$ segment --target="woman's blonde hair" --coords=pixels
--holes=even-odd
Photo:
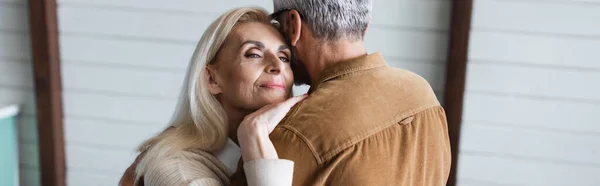
[[[141,152],[145,153],[136,168],[136,181],[151,165],[151,163],[175,151],[187,149],[199,149],[211,152],[214,152],[222,148],[227,141],[228,135],[228,126],[226,113],[215,96],[210,93],[207,88],[208,83],[206,79],[206,66],[214,63],[217,54],[227,38],[235,27],[237,25],[248,22],[260,22],[270,24],[270,19],[268,14],[263,8],[246,7],[233,9],[225,13],[211,23],[204,33],[199,41],[189,64],[188,69],[175,111],[166,130],[162,133],[145,141],[138,149]]]

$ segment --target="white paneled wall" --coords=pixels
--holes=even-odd
[[[474,6],[465,97],[458,170],[458,185],[469,186],[503,185],[520,186],[560,186],[567,185],[590,186],[600,184],[600,68],[600,0],[543,0],[537,1],[515,0],[476,0]]]
[[[145,139],[162,130],[172,113],[188,62],[197,41],[209,23],[226,10],[244,5],[258,5],[272,11],[272,0],[224,0],[220,1],[182,0],[168,2],[163,0],[59,0],[59,25],[62,68],[68,177],[68,184],[73,186],[86,185],[115,185],[123,172],[136,156],[135,147]],[[407,0],[403,1],[387,0],[375,0],[372,24],[365,38],[370,52],[382,52],[391,65],[411,70],[427,78],[439,95],[443,89],[448,25],[450,6],[447,0]]]
[[[37,141],[37,133],[35,113],[35,101],[33,89],[33,81],[28,22],[27,4],[27,0],[0,0],[0,105],[15,104],[20,104],[22,108],[21,113],[18,118],[18,126],[20,169],[20,181],[22,185],[34,186],[39,185],[39,163]]]

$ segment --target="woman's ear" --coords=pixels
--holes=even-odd
[[[217,95],[222,93],[222,91],[221,86],[217,77],[217,70],[210,66],[206,66],[205,69],[206,70],[205,77],[204,77],[207,83],[208,88],[209,92],[213,95]]]
[[[294,10],[292,10],[288,12],[289,16],[286,16],[289,18],[287,26],[289,27],[287,28],[290,32],[290,44],[295,47],[300,38],[301,34],[301,30],[302,22],[301,17],[298,11]]]

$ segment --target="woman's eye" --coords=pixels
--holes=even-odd
[[[260,58],[261,56],[257,54],[247,54],[246,57],[251,58]]]
[[[284,57],[279,57],[279,59],[283,62],[290,62],[288,58]]]

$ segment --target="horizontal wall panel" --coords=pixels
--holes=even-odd
[[[35,116],[21,114],[19,118],[19,121],[17,125],[18,134],[18,138],[20,142],[33,143],[37,143],[38,137],[37,125]]]
[[[41,177],[40,170],[39,168],[21,167],[19,171],[20,173],[20,185],[23,186],[40,186],[41,184]]]
[[[134,124],[125,122],[111,121],[106,121],[87,119],[71,118],[67,117],[65,120],[65,140],[69,143],[74,143],[80,145],[92,145],[112,147],[126,149],[130,149],[133,153],[142,142],[159,133],[167,127],[168,123],[160,124]]]
[[[600,86],[592,86],[596,81],[597,84],[600,79],[600,71],[586,71],[556,68],[542,68],[531,66],[506,65],[490,63],[480,63],[476,61],[471,61],[467,71],[466,91],[479,91],[500,93],[519,94],[535,96],[559,98],[564,99],[587,100],[598,103],[600,100]]]
[[[399,30],[395,30],[375,28],[369,28],[365,38],[365,43],[369,52],[381,52],[384,56],[403,58],[423,60],[445,60],[447,51],[447,46],[448,38],[447,33],[443,32],[425,31]]]
[[[196,45],[193,43],[182,44],[134,40],[126,40],[99,38],[95,38],[75,36],[62,36],[60,46],[62,59],[64,64],[71,63],[84,63],[105,64],[122,66],[149,67],[157,69],[170,69],[185,70],[192,56]]]
[[[66,64],[62,65],[63,87],[68,91],[71,89],[83,89],[88,91],[111,92],[123,93],[135,95],[150,96],[156,96],[177,99],[184,80],[185,71],[175,72],[168,71],[148,70],[129,68],[117,68],[92,65]]]
[[[12,30],[17,31],[27,31],[29,26],[28,23],[27,7],[24,5],[12,5],[0,4],[0,29]]]
[[[98,171],[107,174],[122,174],[130,164],[134,161],[138,154],[134,150],[129,151],[120,149],[116,149],[100,148],[93,146],[89,146],[71,145],[67,142],[65,147],[66,151],[66,155],[68,159],[67,164],[68,169],[90,169]]]
[[[200,12],[220,13],[228,10],[234,7],[251,6],[255,6],[264,7],[267,11],[272,11],[273,5],[271,0],[254,0],[250,1],[246,0],[231,0],[209,1],[187,0],[177,0],[176,2],[170,3],[160,0],[106,0],[102,1],[88,0],[58,0],[58,4],[65,6],[81,6],[83,5],[93,7],[108,8],[112,7],[129,8],[133,10],[140,9],[150,11],[167,11],[179,13]]]
[[[513,158],[498,156],[485,156],[470,154],[467,152],[462,152],[459,158],[460,166],[458,166],[458,179],[461,180],[478,180],[507,185],[519,185],[523,186],[534,185],[557,186],[573,185],[582,186],[596,186],[600,181],[600,177],[597,176],[600,171],[600,167],[583,166],[563,164],[559,164],[537,161],[530,159]]]
[[[600,125],[598,125],[598,113],[600,113],[600,104],[577,102],[573,102],[565,100],[532,99],[528,97],[501,96],[466,92],[465,97],[463,119],[464,122],[480,122],[515,125],[526,127],[538,127],[542,128],[566,130],[580,132],[591,132],[600,133]]]
[[[159,124],[166,123],[170,118],[175,107],[176,99],[163,100],[163,99],[150,98],[126,96],[89,93],[78,93],[64,92],[63,96],[64,112],[66,117],[73,116],[94,118],[116,120],[153,124]]]
[[[24,165],[28,167],[32,167],[36,168],[39,167],[39,150],[37,144],[38,143],[20,143],[19,146],[19,161],[21,165]]]
[[[15,104],[20,105],[20,113],[28,115],[35,115],[36,110],[35,99],[34,93],[32,89],[25,89],[12,87],[8,87],[0,86],[0,104],[4,105]]]
[[[66,179],[67,185],[74,186],[102,186],[117,185],[122,175],[116,174],[108,174],[95,172],[91,171],[87,171],[76,169],[69,169],[67,172],[67,177]]]
[[[426,63],[422,61],[414,61],[392,60],[387,60],[388,65],[397,68],[405,69],[415,73],[421,76],[426,79],[434,90],[439,91],[444,90],[445,79],[445,75],[446,63]]]
[[[460,179],[462,180],[458,180],[456,184],[458,186],[516,186],[518,185],[506,184],[500,184],[495,182],[489,181],[485,181],[469,179]]]
[[[141,12],[123,11],[119,9],[86,8],[65,6],[60,8],[58,12],[59,24],[59,28],[62,33],[85,33],[135,37],[150,38],[159,38],[168,40],[183,41],[195,41],[199,40],[205,29],[216,17],[215,15],[193,14],[176,14],[148,12]]]
[[[469,60],[473,61],[482,60],[487,60],[499,63],[529,64],[549,66],[567,67],[588,68],[600,69],[600,53],[596,51],[600,48],[600,37],[595,39],[568,37],[550,37],[542,35],[531,35],[508,33],[477,31],[473,31],[470,36],[469,53]]]
[[[417,0],[404,0],[400,1],[396,0],[391,0],[381,1],[375,0],[373,3],[372,18],[370,22],[372,26],[385,25],[413,28],[419,28],[439,30],[447,30],[449,26],[451,6],[450,5],[451,2],[446,0],[433,0],[429,1]]]
[[[0,2],[13,5],[16,4],[26,4],[27,2],[27,0],[0,0]]]
[[[27,33],[0,32],[0,46],[7,46],[5,47],[0,47],[0,58],[17,59],[30,59],[31,52],[30,47],[30,42],[29,37]]]
[[[0,85],[11,86],[22,87],[33,88],[33,72],[32,68],[31,63],[27,62],[10,60],[6,60],[0,59]]]
[[[600,24],[597,23],[600,18],[600,6],[594,5],[588,5],[580,3],[556,2],[521,1],[474,0],[474,8],[472,28],[476,30],[479,28],[516,31],[559,34],[600,37]]]
[[[593,135],[583,135],[580,133],[570,133],[563,131],[551,131],[535,129],[536,128],[527,129],[503,126],[504,125],[488,125],[482,122],[463,122],[462,126],[460,151],[472,151],[514,155],[560,162],[570,162],[578,164],[586,164],[595,165],[600,167],[600,133]]]

